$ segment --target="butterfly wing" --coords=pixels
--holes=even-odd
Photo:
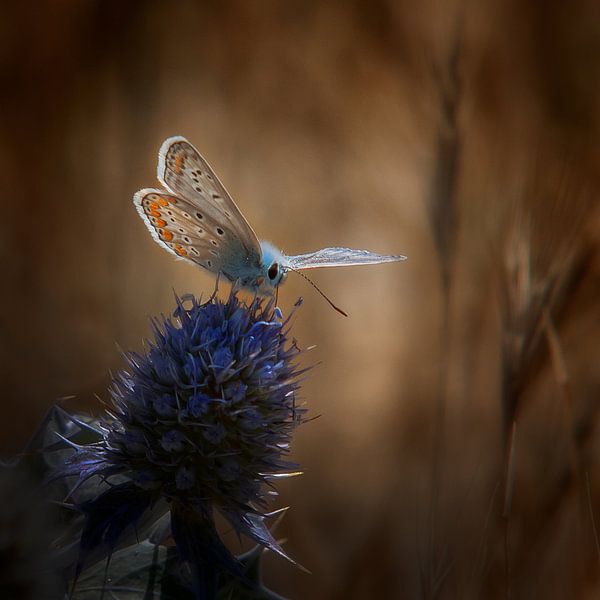
[[[200,206],[212,221],[224,224],[237,238],[249,255],[256,254],[260,257],[261,253],[259,241],[256,235],[221,182],[208,163],[192,145],[182,136],[167,138],[160,148],[157,172],[158,180],[171,192]]]
[[[375,264],[405,260],[407,258],[402,255],[382,255],[365,250],[359,250],[347,248],[334,247],[332,248],[326,248],[310,253],[286,257],[288,266],[294,269],[298,270],[323,267],[329,267],[350,266]]]
[[[224,224],[214,220],[202,207],[202,203],[193,203],[179,196],[157,189],[144,189],[137,192],[134,197],[134,204],[155,241],[161,246],[178,257],[188,260],[214,273],[221,272],[231,280],[243,279],[252,274],[252,267],[258,268],[259,257],[255,255],[253,263],[247,254],[245,249],[233,231]]]
[[[168,191],[157,189],[143,189],[134,194],[134,204],[156,242],[168,251],[215,273],[221,272],[232,281],[240,279],[245,283],[260,273],[262,253],[260,245],[253,231],[208,164],[185,138],[176,137],[165,140],[159,152],[158,177]]]

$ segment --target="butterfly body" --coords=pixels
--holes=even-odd
[[[262,295],[272,295],[275,289],[286,277],[287,262],[285,255],[269,242],[261,240],[259,242],[261,250],[261,259],[259,263],[253,260],[242,261],[238,259],[240,248],[232,247],[233,252],[231,257],[225,257],[226,266],[222,269],[222,274],[231,282],[235,282],[242,287]]]
[[[260,241],[208,163],[185,138],[178,136],[165,140],[159,152],[157,176],[164,189],[143,189],[134,194],[134,205],[155,241],[172,254],[216,274],[221,274],[229,280],[260,294],[270,295],[285,278],[287,272],[319,267],[359,265],[398,261],[407,258],[400,255],[381,255],[367,251],[344,248],[325,248],[316,252],[288,257],[268,242]]]

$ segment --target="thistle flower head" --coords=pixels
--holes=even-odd
[[[287,452],[291,433],[300,420],[303,411],[296,406],[297,369],[293,362],[298,353],[296,346],[287,343],[284,325],[275,317],[270,303],[264,308],[259,300],[248,308],[232,294],[227,303],[217,301],[202,305],[192,298],[188,310],[180,301],[175,312],[176,322],[166,319],[154,322],[155,340],[144,355],[128,354],[129,371],[120,373],[114,382],[112,390],[116,418],[107,431],[103,453],[110,464],[129,474],[142,487],[158,490],[169,498],[207,500],[227,509],[235,510],[249,505],[264,506],[263,483],[272,475],[296,467],[280,458]]]
[[[246,305],[233,292],[226,302],[215,299],[202,305],[192,297],[178,299],[174,317],[153,320],[154,338],[143,354],[126,354],[128,369],[115,376],[111,390],[113,409],[101,425],[102,435],[98,443],[78,448],[63,472],[67,475],[78,475],[81,482],[97,474],[109,480],[113,475],[126,475],[130,481],[108,490],[121,504],[129,489],[132,499],[131,511],[120,509],[118,523],[94,519],[94,512],[110,516],[110,497],[86,502],[83,509],[88,516],[87,540],[101,539],[114,546],[121,531],[157,498],[171,501],[172,531],[183,558],[189,562],[228,562],[230,555],[217,540],[210,509],[217,507],[237,531],[278,552],[283,553],[264,524],[267,497],[273,494],[269,480],[295,473],[297,466],[286,459],[293,429],[301,422],[305,409],[297,407],[297,393],[301,371],[294,362],[300,351],[289,337],[289,327],[272,301],[256,300]],[[190,539],[195,526],[203,531]],[[84,528],[82,547],[87,536]]]

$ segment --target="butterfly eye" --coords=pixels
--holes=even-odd
[[[278,275],[279,267],[277,263],[273,263],[269,268],[267,273],[270,280],[274,280],[277,276]]]

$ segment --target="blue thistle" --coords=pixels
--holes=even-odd
[[[101,423],[101,438],[97,443],[77,447],[61,474],[78,476],[78,486],[95,475],[111,482],[111,477],[120,476],[105,492],[78,506],[87,518],[82,534],[76,575],[80,572],[86,557],[103,545],[112,553],[125,529],[134,526],[144,512],[162,498],[170,504],[172,534],[181,558],[190,564],[196,597],[213,597],[216,592],[216,576],[220,570],[243,578],[239,564],[219,539],[213,520],[213,508],[221,512],[237,532],[289,559],[266,528],[268,498],[274,494],[270,480],[296,474],[298,466],[286,459],[293,430],[302,420],[306,409],[296,406],[301,371],[294,362],[301,350],[289,338],[289,327],[272,301],[257,299],[247,305],[232,292],[226,302],[214,298],[202,305],[193,297],[178,298],[173,317],[153,320],[154,338],[144,354],[126,353],[128,369],[115,376],[111,389],[113,410]]]

